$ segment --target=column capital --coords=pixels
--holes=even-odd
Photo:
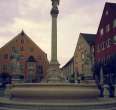
[[[56,17],[58,16],[59,12],[58,8],[56,9],[52,8],[50,14],[51,12],[51,16]]]

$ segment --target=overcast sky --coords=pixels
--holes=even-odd
[[[49,61],[50,60],[51,42],[51,18],[50,14],[51,6],[51,1],[49,0],[0,0],[0,47],[1,47],[10,40],[18,34],[23,29],[28,36],[44,51],[47,53],[48,57]],[[96,33],[100,20],[104,6],[105,2],[107,1],[116,3],[116,0],[60,0],[60,4],[59,8],[60,12],[58,18],[58,59],[61,65],[63,65],[73,56],[76,45],[78,38],[80,32],[87,33]]]

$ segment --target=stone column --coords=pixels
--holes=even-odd
[[[57,57],[57,17],[59,13],[58,6],[59,2],[58,1],[60,0],[52,0],[52,7],[51,11],[52,21],[52,35],[51,33],[52,37],[51,35],[52,39],[51,54],[51,62],[49,63],[54,64],[58,64]]]
[[[54,83],[58,83],[63,82],[64,78],[63,80],[63,76],[61,76],[61,72],[59,68],[59,64],[57,58],[57,19],[59,12],[58,8],[59,2],[59,0],[51,0],[52,2],[52,8],[50,13],[52,17],[52,34],[51,32],[52,40],[51,44],[52,42],[51,46],[52,44],[51,49],[51,59],[50,64],[48,70],[47,78],[47,82]]]

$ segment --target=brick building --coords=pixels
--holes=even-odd
[[[47,54],[40,49],[24,32],[23,30],[21,33],[20,33],[10,41],[1,48],[0,49],[0,74],[4,73],[8,73],[12,78],[13,75],[11,66],[12,60],[11,58],[14,50],[19,50],[18,53],[20,57],[19,64],[20,62],[20,71],[21,69],[20,73],[21,77],[23,77],[25,81],[29,79],[30,72],[33,72],[34,75],[32,76],[35,77],[31,80],[40,82],[45,76],[46,76],[48,64]]]
[[[95,73],[98,77],[98,83],[105,85],[104,84],[110,85],[110,88],[112,88],[113,85],[116,84],[116,3],[106,3],[105,5],[101,19],[97,33],[95,45]],[[110,91],[111,95],[110,93],[111,97],[112,95],[111,91]],[[112,90],[110,89],[108,89],[110,90]]]

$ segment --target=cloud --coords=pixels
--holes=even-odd
[[[51,4],[50,6],[50,1],[46,0],[48,1],[40,0],[28,0],[28,2],[25,0],[20,0],[19,3],[20,6],[19,7],[20,17],[24,19],[26,19],[33,20],[38,22],[39,20],[39,22],[49,20],[49,19],[50,13],[49,15],[50,11],[49,13],[50,8]]]
[[[18,1],[16,0],[0,0],[0,25],[7,26],[5,25],[12,24],[14,21],[14,19],[17,15],[18,17],[19,12],[18,14]]]
[[[51,1],[49,0],[0,0],[0,25],[3,27],[0,27],[0,46],[2,46],[11,39],[23,29],[30,38],[43,50],[48,54],[49,60],[51,55],[50,56],[51,37],[51,18],[50,14],[51,6]],[[58,59],[61,65],[64,65],[73,55],[76,45],[78,38],[80,32],[95,33],[97,32],[97,30],[100,20],[104,6],[105,2],[106,1],[116,2],[114,1],[116,0],[60,0],[60,3],[59,8],[60,12],[58,18]]]

